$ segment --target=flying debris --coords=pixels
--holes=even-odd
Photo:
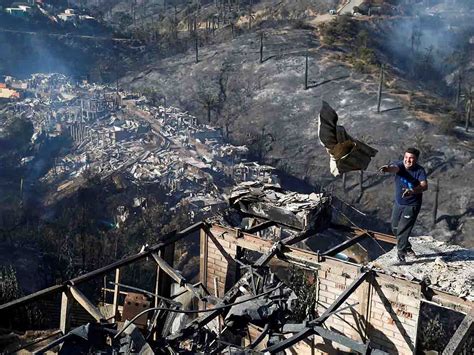
[[[333,176],[338,176],[347,172],[357,170],[365,170],[368,166],[371,160],[378,151],[361,141],[353,138],[348,134],[343,126],[337,125],[338,115],[327,102],[323,101],[321,110],[319,115],[318,128],[318,132],[319,140],[326,149],[330,156],[330,171]]]

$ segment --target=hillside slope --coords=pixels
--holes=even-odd
[[[225,43],[200,47],[199,62],[195,62],[194,51],[152,63],[131,72],[121,80],[122,85],[141,91],[153,90],[166,97],[168,101],[190,111],[205,120],[210,117],[211,123],[219,125],[229,132],[231,141],[250,145],[257,157],[313,185],[331,189],[343,200],[369,214],[358,221],[372,228],[387,229],[393,191],[392,178],[375,175],[376,167],[401,157],[404,147],[415,145],[423,151],[421,163],[428,169],[431,188],[425,195],[425,200],[416,234],[429,233],[445,239],[452,238],[469,246],[473,243],[469,237],[473,229],[472,206],[473,184],[472,136],[463,134],[460,128],[453,128],[455,134],[445,135],[441,127],[448,111],[438,98],[428,97],[413,84],[389,74],[386,84],[391,86],[385,89],[380,113],[376,113],[378,81],[377,75],[357,72],[347,61],[338,60],[347,53],[347,48],[323,46],[314,30],[285,25],[264,30],[263,62],[260,64],[260,36],[257,32],[244,34]],[[329,173],[328,157],[317,138],[317,117],[322,100],[327,101],[339,114],[341,124],[355,137],[366,141],[379,151],[364,177],[363,192],[360,197],[358,172],[347,174],[347,191],[342,191],[342,178],[333,178]],[[439,209],[436,230],[432,226],[432,210],[435,194],[434,184],[440,179]],[[304,90],[305,55],[309,47],[309,90]],[[355,221],[358,213],[352,214]],[[417,105],[417,100],[424,104]]]

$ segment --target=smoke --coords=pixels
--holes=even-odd
[[[428,84],[432,84],[446,93],[452,83],[452,73],[459,70],[469,62],[469,39],[474,33],[474,27],[472,22],[463,23],[459,18],[425,13],[421,13],[416,16],[392,19],[379,24],[381,28],[376,37],[377,44],[386,56],[386,60],[411,78]]]

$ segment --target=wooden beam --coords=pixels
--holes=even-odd
[[[161,269],[159,270],[164,272],[177,282],[180,286],[184,286],[186,282],[186,279],[174,269],[163,259],[156,253],[153,253],[152,256],[160,268]]]
[[[115,283],[114,287],[113,306],[113,310],[114,320],[117,321],[119,320],[119,315],[118,306],[120,290],[119,291],[120,275],[120,268],[116,268],[115,273]]]
[[[75,287],[73,286],[69,286],[68,288],[70,293],[75,300],[97,321],[99,322],[105,320],[106,318],[95,305],[91,303],[89,299],[79,290]]]
[[[263,254],[267,252],[273,247],[274,243],[268,240],[264,240],[254,235],[242,231],[239,238],[236,238],[234,229],[218,225],[213,225],[210,230],[214,235],[221,236],[221,238],[245,249],[259,252]],[[319,261],[319,257],[316,253],[291,246],[282,245],[280,252],[286,259],[301,263],[313,268],[318,269],[320,264]]]
[[[163,241],[150,247],[141,253],[135,254],[93,271],[67,281],[61,285],[56,285],[51,287],[13,301],[0,305],[0,312],[9,308],[26,304],[50,294],[56,293],[65,289],[66,285],[71,284],[76,286],[82,283],[86,282],[99,276],[102,276],[120,267],[125,266],[148,257],[153,253],[165,247],[170,245],[205,226],[205,222],[198,222],[178,232],[175,231],[167,234],[162,237]]]
[[[200,233],[200,281],[207,289],[208,285],[207,283],[208,269],[208,236],[206,230],[203,228],[201,228]],[[202,307],[205,308],[205,304],[202,305]]]
[[[444,355],[459,354],[463,348],[463,346],[468,338],[473,335],[474,329],[474,306],[470,312],[466,315],[453,336],[444,350],[442,354]]]
[[[377,240],[386,242],[392,244],[396,244],[397,242],[396,237],[392,235],[365,229],[352,226],[341,225],[341,224],[330,223],[330,228],[337,230],[342,231],[353,234],[353,235],[357,235],[361,233],[366,233],[371,237]]]
[[[341,252],[345,250],[355,244],[358,243],[370,235],[364,232],[358,232],[355,237],[352,238],[344,242],[339,244],[323,253],[322,255],[327,256],[335,256],[336,254]]]
[[[252,234],[263,230],[276,224],[274,223],[276,222],[269,220],[267,221],[265,221],[246,230],[244,231],[251,234]]]
[[[69,294],[68,296],[68,292],[63,291],[62,293],[61,300],[60,319],[60,323],[59,328],[63,334],[63,335],[67,333],[69,330],[70,323],[69,314],[71,309],[72,303],[72,299],[71,301]]]
[[[200,290],[195,287],[191,284],[187,282],[186,278],[185,278],[173,268],[163,259],[155,253],[153,253],[152,256],[160,268],[160,272],[162,271],[164,272],[181,286],[183,286],[195,296],[201,299],[202,297]]]

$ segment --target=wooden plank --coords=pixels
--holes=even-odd
[[[69,286],[68,289],[73,298],[98,322],[102,321],[106,318],[95,305],[91,303],[87,297],[79,290],[75,287],[73,286]]]
[[[459,354],[463,348],[463,346],[468,338],[473,335],[474,329],[474,306],[470,312],[466,315],[453,336],[444,350],[442,354],[444,355]]]
[[[345,250],[355,244],[358,243],[370,235],[364,232],[361,232],[356,234],[356,236],[339,244],[323,253],[324,256],[335,256],[336,254],[341,252]]]
[[[209,288],[209,285],[207,284],[208,264],[208,236],[205,230],[202,228],[200,231],[200,282],[207,288]]]
[[[168,272],[174,272],[176,275],[176,271],[172,267],[174,263],[174,255],[175,247],[174,243],[161,249],[161,254],[160,258],[163,262],[162,266],[159,264],[160,268],[159,279],[159,294],[160,296],[169,298],[171,294],[171,290],[172,278]],[[157,253],[152,253],[153,259]],[[182,278],[185,279],[181,275],[177,274]],[[165,264],[167,267],[167,269],[164,268]],[[178,283],[181,284],[179,280]]]
[[[205,226],[205,222],[198,222],[178,232],[174,231],[163,236],[163,241],[152,246],[142,252],[117,261],[108,265],[67,281],[61,285],[56,285],[2,305],[0,305],[0,312],[6,309],[17,306],[29,303],[50,294],[56,293],[65,289],[65,285],[69,284],[76,285],[86,282],[99,276],[103,276],[109,272],[114,270],[119,267],[125,266],[148,257],[153,253],[165,247],[170,245]]]
[[[159,272],[163,272],[165,273],[174,280],[181,286],[183,286],[189,291],[197,298],[201,299],[201,294],[200,290],[195,287],[191,284],[187,282],[186,278],[185,278],[173,268],[163,259],[156,253],[151,254],[160,268]]]
[[[245,232],[241,232],[239,238],[235,237],[234,229],[217,225],[212,225],[211,231],[218,239],[221,234],[222,238],[242,248],[259,252],[263,254],[269,251],[274,245],[271,241],[263,240],[261,238]],[[280,252],[288,259],[303,263],[309,266],[319,267],[318,256],[316,253],[290,246],[283,245]]]
[[[114,289],[113,304],[113,308],[114,320],[117,321],[119,320],[119,313],[118,308],[119,304],[118,303],[120,291],[119,289],[120,277],[120,268],[116,268],[115,271],[115,282]]]
[[[54,294],[64,290],[66,286],[62,285],[55,285],[26,296],[16,300],[11,301],[7,303],[0,305],[0,312],[6,309],[10,308],[29,303],[30,302],[47,296],[51,294]]]
[[[153,253],[152,256],[160,268],[161,269],[159,270],[164,272],[173,279],[181,286],[182,286],[186,283],[186,279],[174,269],[162,258],[156,253]]]
[[[69,330],[70,323],[69,314],[71,309],[72,303],[72,301],[69,296],[68,293],[63,291],[62,293],[61,300],[60,321],[60,323],[59,328],[63,334],[66,334]]]

